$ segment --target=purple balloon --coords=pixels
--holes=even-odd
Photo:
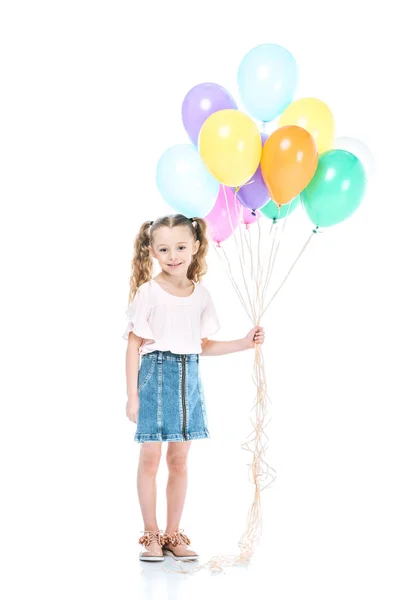
[[[237,104],[227,90],[218,84],[212,83],[203,83],[197,85],[190,90],[185,97],[182,106],[182,118],[184,126],[192,142],[197,146],[199,133],[203,124],[208,117],[215,112],[225,109],[237,109]]]
[[[248,180],[253,182],[242,186],[237,193],[237,197],[243,206],[251,210],[255,211],[255,209],[260,208],[265,205],[270,201],[270,194],[262,176],[260,164],[253,176]],[[267,133],[261,133],[262,145],[263,147],[268,137]]]

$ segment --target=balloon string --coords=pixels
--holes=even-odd
[[[243,254],[245,255],[243,247],[243,237],[245,241],[250,258],[251,267],[250,270],[250,277],[252,285],[252,294],[256,293],[256,302],[255,306],[260,306],[260,299],[259,288],[257,287],[255,292],[254,286],[257,286],[260,279],[260,266],[261,260],[260,256],[261,236],[259,221],[259,219],[257,220],[259,237],[258,238],[257,267],[257,271],[258,275],[255,276],[253,256],[251,241],[251,232],[252,228],[246,226],[244,235],[242,232],[242,227],[239,227],[239,231],[241,240]],[[255,315],[259,311],[254,307]]]
[[[291,266],[288,272],[283,280],[271,298],[267,305],[263,311],[261,316],[263,315],[287,280],[300,258],[304,253],[311,240],[317,232],[317,230],[313,230],[312,234],[311,234],[301,250],[299,254]]]
[[[226,190],[226,188],[224,184],[220,184],[222,185],[225,201],[226,209],[231,230],[232,233],[235,241],[236,246],[237,248],[237,242],[236,238],[235,229],[233,225],[229,208]],[[235,209],[236,207],[236,192],[235,194]],[[240,256],[243,261],[243,257],[241,254]],[[243,246],[242,248],[242,253],[243,251]]]
[[[223,252],[223,253],[228,263],[228,275],[241,302],[250,320],[252,318],[245,301],[241,293],[240,289],[234,279],[230,266],[229,261],[227,258],[224,248],[222,246],[218,248]],[[217,255],[222,262],[222,259],[218,252],[217,247],[218,246],[214,245]]]
[[[241,247],[241,251],[243,259],[243,263],[246,267],[246,260],[243,242],[242,228],[239,226],[240,239]],[[241,218],[243,215],[243,207],[237,200],[237,195],[235,191],[235,206],[236,206],[240,205],[241,209]],[[239,225],[241,224],[241,220],[239,220]]]
[[[260,295],[260,287],[262,279],[262,272],[261,255],[260,257],[261,251],[260,252],[261,244],[261,234],[260,219],[257,219],[258,244],[257,249],[257,274],[256,291],[256,295],[257,305],[260,310],[262,299]]]
[[[281,231],[280,230],[281,236],[278,241],[277,246],[274,251],[273,256],[272,264],[270,269],[267,273],[267,277],[265,281],[264,289],[265,295],[269,287],[272,279],[273,268],[274,270],[277,255],[280,244],[285,231],[287,219],[289,214],[289,209],[287,209],[286,213],[283,219]],[[279,205],[278,210],[278,215],[281,209],[281,205]],[[275,242],[275,237],[274,240]]]
[[[236,186],[235,189],[235,193],[236,193],[243,187],[250,184],[254,183],[254,180],[250,180],[252,181],[249,181],[245,183],[240,186]]]
[[[247,306],[238,286],[234,280],[231,268],[229,262],[228,258],[223,247],[220,248],[224,255],[226,260],[227,260],[230,277],[232,282],[245,310],[248,315],[250,320],[252,320],[252,317]],[[238,246],[236,237],[235,230],[232,223],[225,186],[223,184],[223,189],[225,200],[227,214],[231,229],[235,242],[238,251]],[[238,252],[240,261],[244,257]],[[251,301],[249,296],[249,303],[251,309]],[[235,207],[236,205],[236,192],[235,194]],[[242,251],[244,255],[243,243],[242,246]],[[242,273],[244,278],[244,272],[242,267]],[[245,286],[247,290],[247,285],[245,285]],[[217,251],[218,257],[219,255]]]
[[[251,242],[251,238],[250,229],[252,228],[245,228],[245,232],[244,236],[247,247],[248,250],[250,255],[251,273],[251,280],[254,281],[254,269],[252,255]]]
[[[241,254],[240,250],[238,246],[236,233],[233,227],[229,209],[228,202],[225,185],[222,185],[224,193],[228,216],[235,243],[238,253],[242,276],[244,283],[246,292],[248,297],[249,305],[250,305],[253,319],[254,323],[255,316],[250,296],[249,291],[244,272],[243,263]]]
[[[267,291],[270,280],[275,262],[276,255],[275,248],[277,233],[279,229],[279,223],[275,223],[274,235],[272,241],[271,249],[270,251],[267,272],[265,282],[263,288],[263,295],[265,295]]]
[[[271,236],[274,226],[276,227],[276,220],[274,219],[271,224],[271,229],[270,227],[268,238],[268,243],[272,238]],[[264,273],[264,265],[262,266],[261,275],[261,279],[263,279]],[[268,264],[268,269],[269,267],[269,262]]]

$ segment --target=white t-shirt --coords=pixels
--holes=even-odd
[[[122,338],[128,340],[129,332],[132,331],[143,340],[139,350],[141,355],[157,350],[170,351],[177,354],[188,354],[193,353],[202,354],[201,339],[208,337],[218,331],[220,327],[215,308],[210,293],[202,283],[193,282],[195,287],[191,295],[186,297],[179,297],[165,291],[155,280],[151,279],[140,286],[126,312],[128,324]]]

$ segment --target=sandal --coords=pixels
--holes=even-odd
[[[139,544],[144,545],[146,549],[140,552],[139,557],[140,560],[149,561],[163,561],[164,557],[163,553],[162,546],[165,542],[166,537],[162,530],[155,531],[144,531],[144,535],[139,538]]]
[[[163,554],[172,558],[175,560],[190,561],[199,559],[199,555],[195,552],[187,548],[190,544],[190,539],[183,533],[183,529],[180,529],[170,534],[165,533],[164,537],[164,541],[162,549]],[[167,549],[166,545],[170,545]]]

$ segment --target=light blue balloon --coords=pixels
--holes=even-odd
[[[254,48],[247,53],[240,64],[238,72],[238,81],[240,97],[247,111],[255,118],[263,122],[269,122],[282,113],[288,105],[292,102],[297,85],[298,77],[298,69],[295,59],[289,51],[279,45],[271,44],[263,44]]]
[[[220,184],[209,172],[205,166],[196,148],[191,144],[179,144],[168,149],[160,158],[157,166],[156,183],[165,201],[176,211],[189,217],[204,217],[210,212],[214,205],[219,191]]]

